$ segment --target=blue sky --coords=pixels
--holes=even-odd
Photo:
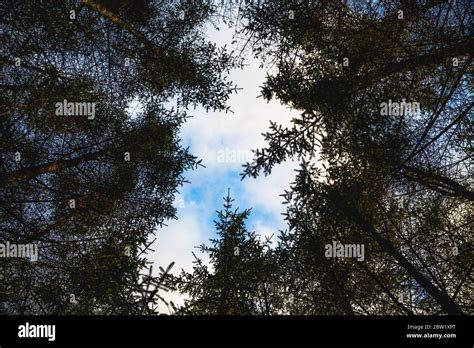
[[[216,218],[216,210],[223,209],[223,199],[229,188],[235,201],[233,207],[242,209],[253,208],[247,223],[248,229],[264,236],[274,235],[273,241],[280,230],[287,228],[281,214],[285,209],[280,196],[293,180],[297,164],[292,162],[285,163],[275,168],[270,177],[248,178],[241,181],[242,165],[251,158],[251,150],[265,145],[262,133],[268,130],[270,119],[286,125],[297,113],[275,101],[268,103],[258,96],[267,71],[258,67],[261,63],[249,57],[243,70],[233,70],[229,77],[241,90],[236,94],[232,95],[228,103],[234,113],[206,112],[200,108],[188,111],[194,116],[183,125],[180,135],[184,147],[189,146],[192,154],[203,160],[204,168],[186,172],[184,177],[191,182],[180,188],[180,193],[175,202],[178,220],[170,221],[167,226],[156,230],[156,241],[152,247],[156,251],[149,254],[149,260],[155,263],[155,270],[160,266],[165,267],[172,261],[177,262],[172,273],[179,273],[182,268],[189,271],[192,269],[192,250],[199,255],[194,247],[208,242],[214,235],[215,231],[213,222]],[[232,41],[233,29],[222,26],[219,31],[212,28],[207,30],[208,39],[220,45],[228,44]],[[183,302],[180,295],[167,293],[164,297],[178,303]]]

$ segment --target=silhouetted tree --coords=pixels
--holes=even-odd
[[[472,56],[474,45],[471,22],[470,1],[347,1],[262,1],[246,8],[243,32],[255,54],[273,67],[262,89],[262,96],[268,100],[276,98],[300,112],[292,121],[294,126],[284,127],[273,123],[265,137],[269,147],[257,151],[254,163],[245,168],[243,175],[256,177],[259,173],[270,174],[273,166],[291,158],[306,159],[293,186],[284,197],[289,206],[287,217],[292,231],[286,237],[302,271],[293,275],[297,281],[315,285],[297,295],[311,301],[307,310],[312,313],[358,313],[378,314],[399,313],[461,314],[472,311],[472,261],[470,257],[473,190],[471,180],[470,156],[472,125]],[[367,256],[365,262],[324,260],[322,247],[331,240],[365,244]],[[386,112],[383,105],[393,102],[418,103],[419,112],[400,112],[400,108]]]
[[[188,297],[183,307],[177,309],[177,313],[184,313],[197,315],[204,314],[237,315],[264,314],[275,314],[281,301],[280,296],[276,290],[277,272],[273,253],[268,240],[260,241],[254,233],[248,231],[244,223],[250,214],[250,210],[239,211],[232,208],[233,200],[229,194],[224,199],[224,210],[217,212],[218,220],[214,222],[217,232],[216,239],[211,239],[211,246],[202,245],[199,250],[209,258],[209,266],[193,253],[195,259],[192,273],[184,271],[178,276],[172,278],[169,282],[169,287]]]
[[[157,297],[148,293],[161,279],[152,280],[146,272],[146,255],[154,229],[176,215],[172,203],[178,186],[184,182],[183,171],[199,166],[199,161],[179,144],[178,129],[187,117],[187,106],[200,105],[208,109],[226,110],[225,101],[235,88],[223,75],[237,63],[232,56],[203,39],[202,27],[215,10],[205,1],[195,1],[190,4],[155,0],[132,1],[120,0],[44,1],[1,2],[0,61],[2,72],[0,103],[0,243],[38,244],[39,260],[35,262],[17,258],[1,258],[0,300],[3,312],[29,314],[98,313],[106,314],[149,313]],[[60,104],[66,101],[90,107],[87,114],[62,116]],[[170,101],[176,101],[178,109],[168,107]],[[141,104],[142,110],[133,112],[131,108]]]

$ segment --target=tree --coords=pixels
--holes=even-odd
[[[147,274],[141,275],[146,265],[146,254],[155,228],[176,215],[172,204],[177,188],[184,183],[183,171],[198,167],[199,161],[180,145],[178,131],[188,116],[184,110],[190,105],[201,105],[209,109],[227,110],[225,101],[235,88],[223,75],[237,63],[232,56],[204,39],[200,28],[216,9],[204,1],[195,1],[191,5],[159,1],[91,0],[58,2],[44,1],[1,2],[0,61],[3,73],[0,118],[0,243],[35,244],[39,250],[39,261],[31,262],[23,258],[0,258],[3,279],[0,285],[2,312],[20,314],[106,313],[150,313],[148,306],[156,303],[156,290],[151,299],[148,292],[161,282],[160,278],[152,280]],[[133,113],[129,106],[141,104],[143,111]],[[170,100],[176,100],[178,109],[168,107]]]
[[[269,245],[269,241],[260,241],[254,233],[248,231],[245,225],[245,221],[249,216],[250,210],[239,211],[232,208],[233,201],[229,193],[224,199],[224,210],[217,212],[218,220],[214,222],[217,233],[217,239],[211,239],[211,246],[201,245],[199,250],[209,257],[209,266],[193,253],[195,259],[192,273],[182,270],[181,274],[170,279],[168,287],[188,297],[183,307],[177,308],[177,312],[182,314],[205,315],[211,314],[230,315],[275,314],[281,305],[281,297],[277,290],[277,271],[273,253]]]
[[[386,314],[391,313],[446,313],[455,314],[468,313],[473,306],[469,290],[472,285],[472,264],[467,251],[473,247],[469,235],[473,195],[469,157],[472,103],[471,99],[473,39],[469,24],[471,20],[469,1],[387,1],[374,2],[360,1],[320,1],[306,2],[266,1],[247,7],[242,34],[246,36],[256,55],[275,67],[262,88],[262,96],[267,99],[277,98],[300,112],[289,129],[272,123],[266,138],[269,147],[257,150],[255,161],[244,169],[243,176],[256,176],[260,173],[270,174],[273,167],[289,158],[306,159],[292,188],[284,195],[289,206],[287,217],[292,231],[289,237],[303,270],[300,276],[323,287],[322,293],[344,313]],[[363,263],[352,260],[351,264],[321,259],[322,247],[331,240],[364,244],[369,254]],[[315,303],[310,311],[327,313],[329,307]],[[392,103],[397,106],[386,112],[383,108]],[[411,110],[401,108],[410,103]]]

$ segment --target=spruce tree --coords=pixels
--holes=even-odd
[[[229,193],[224,199],[224,209],[217,212],[217,219],[214,223],[216,230],[216,237],[210,240],[211,245],[200,245],[200,251],[206,254],[209,260],[208,265],[193,253],[195,257],[193,272],[184,271],[170,282],[172,288],[179,291],[188,298],[183,307],[178,308],[178,313],[232,315],[271,314],[276,311],[277,296],[274,285],[276,273],[274,267],[273,256],[268,240],[261,241],[255,233],[247,230],[245,223],[250,213],[249,208],[239,213],[238,209],[233,209],[233,200]]]
[[[468,250],[472,249],[470,225],[473,195],[469,149],[473,143],[466,137],[472,127],[472,55],[473,51],[472,18],[469,1],[348,1],[265,1],[251,4],[245,11],[242,32],[256,56],[273,66],[262,88],[262,95],[267,101],[274,98],[293,108],[292,126],[284,127],[273,122],[265,136],[268,146],[256,151],[256,159],[244,169],[243,175],[252,177],[271,173],[273,166],[289,159],[302,159],[302,166],[293,185],[284,196],[289,206],[287,217],[291,229],[292,253],[297,254],[301,280],[323,286],[315,298],[313,289],[304,295],[313,302],[308,305],[310,313],[331,313],[326,303],[335,304],[337,312],[373,314],[414,314],[467,313],[472,309],[472,261]],[[325,244],[333,241],[365,244],[367,253],[365,262],[320,259]],[[401,108],[404,102],[413,104],[410,110]],[[387,104],[396,106],[387,111]]]
[[[152,311],[142,304],[147,301],[153,306],[157,297],[150,298],[149,294],[138,300],[136,296],[150,290],[140,285],[148,276],[146,255],[156,229],[176,215],[173,201],[178,187],[184,183],[183,171],[198,167],[199,161],[180,145],[179,129],[188,116],[186,111],[189,106],[200,105],[208,109],[227,110],[225,103],[234,86],[225,79],[225,72],[234,66],[235,60],[225,51],[206,41],[202,34],[202,27],[215,10],[206,1],[195,1],[191,4],[156,0],[130,1],[87,0],[5,2],[0,3],[0,62],[2,70],[0,106],[0,243],[33,244],[38,246],[39,258],[35,263],[23,258],[0,258],[0,271],[3,279],[0,283],[0,311],[12,314],[135,314]],[[132,112],[132,105],[142,105],[142,110]],[[176,101],[176,107],[169,107],[171,100]]]

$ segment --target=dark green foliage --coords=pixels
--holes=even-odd
[[[245,210],[241,212],[232,208],[233,199],[228,195],[224,200],[224,210],[217,212],[218,219],[215,223],[217,234],[216,239],[211,239],[211,246],[202,245],[199,250],[209,258],[209,265],[205,264],[201,259],[195,256],[193,271],[189,273],[183,270],[179,277],[173,277],[170,281],[170,288],[177,290],[189,297],[182,308],[178,308],[178,313],[198,314],[240,315],[263,314],[273,314],[277,312],[280,295],[276,292],[277,271],[273,253],[269,246],[268,241],[260,241],[254,233],[246,230],[245,221],[249,216],[251,210]]]
[[[223,75],[237,63],[232,56],[204,40],[201,27],[214,10],[205,2],[195,1],[192,8],[186,8],[186,20],[179,19],[180,4],[164,6],[162,1],[44,1],[1,2],[0,64],[5,78],[1,81],[0,138],[0,242],[38,244],[39,260],[33,263],[23,259],[0,259],[0,271],[4,278],[0,285],[1,312],[20,314],[127,314],[152,313],[158,294],[146,294],[146,285],[152,289],[162,281],[139,274],[146,269],[146,253],[155,228],[176,215],[172,204],[177,188],[184,180],[182,173],[199,165],[197,159],[180,146],[178,132],[187,115],[183,110],[189,105],[201,105],[209,109],[226,110],[225,101],[235,88]],[[64,101],[96,103],[95,117],[56,115],[56,104]],[[143,110],[133,115],[127,108],[131,102],[143,104]],[[170,109],[166,103],[177,99],[180,110]],[[71,295],[78,299],[76,305],[68,302]]]
[[[283,238],[281,253],[289,263],[287,271],[293,270],[289,282],[306,284],[296,288],[296,296],[302,299],[298,312],[316,314],[407,314],[469,313],[472,309],[472,241],[472,167],[469,152],[473,145],[466,135],[472,132],[472,62],[473,44],[470,1],[358,1],[316,1],[310,2],[264,1],[247,9],[242,34],[247,37],[254,53],[273,67],[262,89],[264,99],[276,98],[300,112],[289,129],[273,123],[265,137],[268,147],[257,151],[255,162],[246,166],[242,176],[256,177],[259,173],[270,174],[273,166],[291,158],[305,159],[295,181],[285,196],[288,207],[287,218],[291,229]],[[325,259],[323,246],[332,241],[365,244],[366,261]],[[420,114],[387,115],[381,112],[381,103],[390,101],[419,102]]]

